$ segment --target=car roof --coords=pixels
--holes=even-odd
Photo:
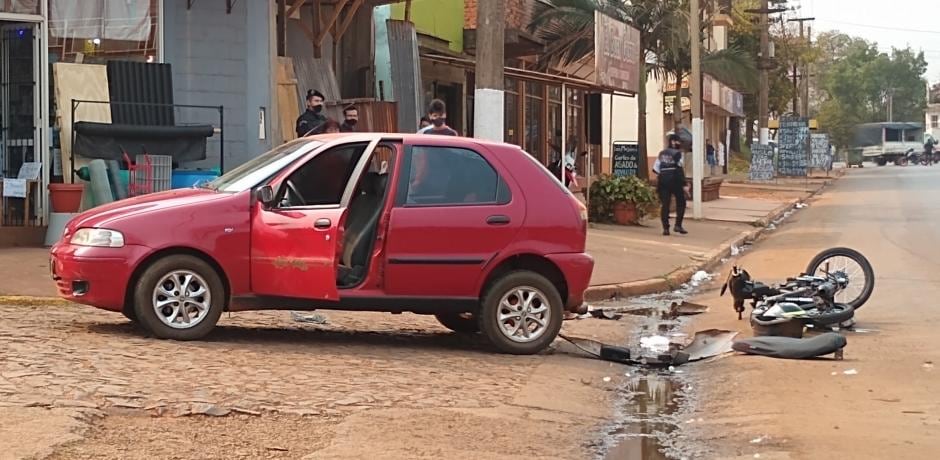
[[[470,146],[474,145],[494,147],[499,149],[503,149],[507,148],[517,150],[522,150],[518,145],[473,138],[454,136],[445,136],[409,133],[360,133],[352,132],[350,133],[341,133],[321,134],[304,137],[304,139],[314,140],[326,143],[331,143],[339,141],[348,141],[352,142],[359,141],[368,142],[377,139],[400,139],[404,142],[413,144],[418,143],[428,145],[461,145]]]

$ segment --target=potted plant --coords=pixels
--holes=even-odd
[[[590,205],[591,218],[596,221],[612,221],[621,225],[635,224],[643,217],[647,215],[657,200],[654,190],[648,183],[635,176],[618,177],[606,174],[601,176],[591,184],[590,195],[591,207]]]

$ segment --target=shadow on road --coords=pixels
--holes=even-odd
[[[432,349],[469,351],[491,353],[481,336],[452,333],[408,330],[369,331],[341,329],[312,329],[281,327],[253,327],[226,325],[220,325],[202,341],[188,342],[192,346],[219,344],[273,346],[286,345],[300,347],[332,346],[349,347],[393,347],[403,349]],[[153,337],[140,327],[132,323],[109,323],[105,324],[89,324],[87,328],[89,332],[114,336],[124,336],[137,339]]]

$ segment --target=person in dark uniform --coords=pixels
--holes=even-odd
[[[297,118],[295,130],[298,138],[314,134],[319,134],[328,118],[323,114],[323,105],[325,98],[323,94],[316,90],[308,90],[306,97],[306,111]]]
[[[661,220],[663,228],[663,235],[670,235],[669,225],[670,205],[671,200],[674,196],[676,202],[676,222],[673,230],[677,233],[684,234],[688,233],[682,226],[686,206],[685,185],[685,173],[683,167],[681,144],[681,138],[676,134],[670,134],[667,141],[668,147],[660,152],[652,168],[657,175],[657,190],[661,204]]]
[[[358,122],[358,111],[357,107],[353,105],[349,105],[343,109],[344,120],[340,128],[340,132],[355,132],[358,130],[356,129]]]

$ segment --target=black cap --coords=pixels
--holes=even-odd
[[[674,134],[669,134],[667,138],[667,141],[670,142],[676,141],[677,142],[681,142],[681,138],[678,134],[672,133]]]
[[[316,90],[308,90],[307,94],[306,95],[306,99],[310,100],[309,99],[315,96],[319,97],[324,100],[326,99],[325,97],[320,91]]]

